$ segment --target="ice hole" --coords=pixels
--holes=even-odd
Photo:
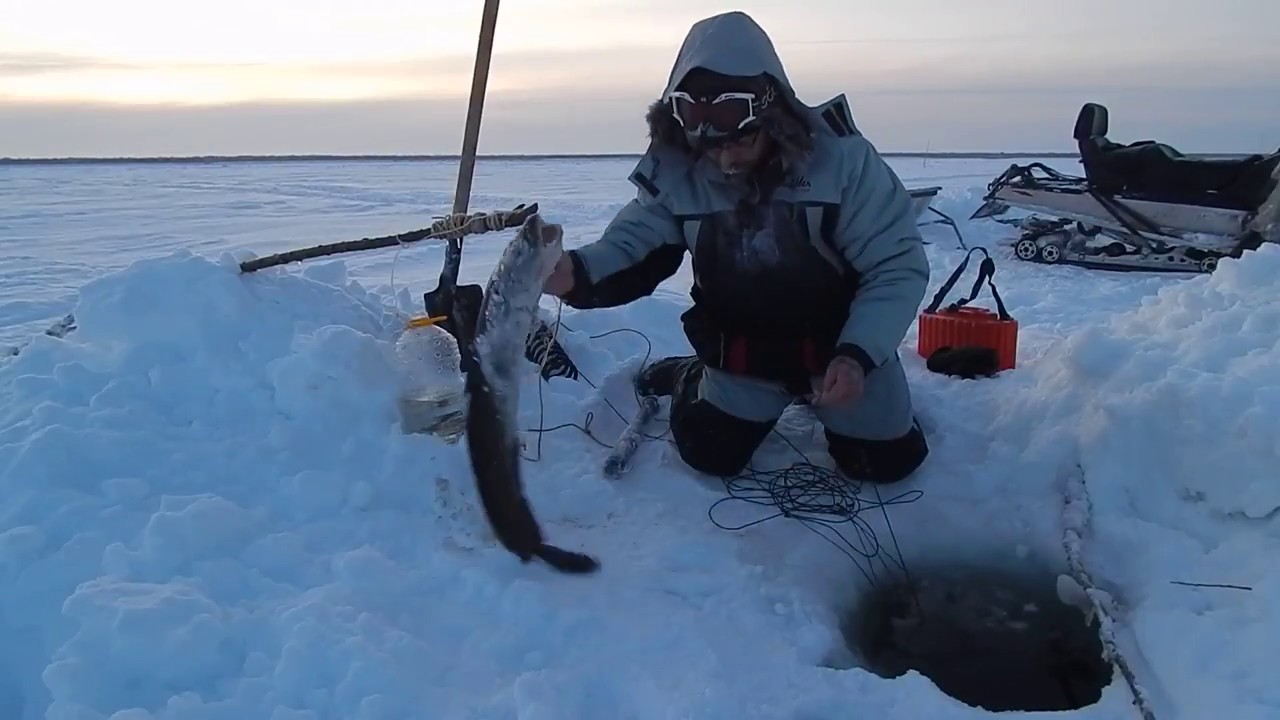
[[[1067,711],[1098,703],[1103,690],[1112,681],[1112,667],[1105,659],[1096,621],[1086,622],[1085,612],[1058,599],[1057,572],[1005,568],[908,566],[911,581],[882,582],[862,595],[844,617],[841,631],[859,666],[889,679],[913,669],[930,679],[941,691],[969,705],[991,711]]]

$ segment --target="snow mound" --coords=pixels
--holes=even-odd
[[[1081,442],[1103,457],[1141,458],[1141,464],[1124,470],[1122,478],[1141,468],[1146,491],[1205,503],[1210,510],[1224,517],[1266,518],[1280,508],[1280,484],[1267,480],[1268,470],[1280,464],[1280,338],[1280,246],[1269,245],[1241,259],[1225,259],[1217,272],[1164,288],[1131,311],[1082,330],[1066,341],[1056,363],[1048,366],[1042,376],[1042,391],[1067,403],[1083,400],[1087,412],[1081,417]],[[1093,482],[1109,484],[1102,467],[1085,467]]]
[[[138,705],[190,718],[199,699],[173,690],[187,687],[245,717],[272,693],[284,704],[306,705],[310,684],[326,680],[311,670],[289,672],[278,660],[290,649],[288,614],[312,605],[305,592],[324,592],[353,539],[324,524],[379,503],[414,502],[377,496],[377,488],[400,492],[392,480],[398,458],[388,445],[397,423],[385,339],[390,316],[376,299],[321,265],[301,275],[242,277],[228,256],[218,263],[184,253],[139,263],[85,285],[75,309],[80,329],[67,339],[38,336],[0,373],[0,571],[6,591],[0,610],[8,667],[18,674],[26,711],[4,717],[51,717],[106,717]],[[419,462],[448,454],[426,442],[417,442]],[[219,687],[221,678],[251,673],[233,688]],[[350,473],[352,460],[365,467],[365,473]]]

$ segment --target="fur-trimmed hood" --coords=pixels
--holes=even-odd
[[[691,27],[679,51],[662,94],[647,108],[646,119],[650,140],[656,144],[685,150],[689,148],[682,129],[664,100],[694,68],[702,68],[719,74],[744,77],[765,75],[783,101],[767,108],[760,117],[762,129],[779,145],[784,158],[797,160],[807,156],[813,147],[813,135],[809,120],[812,110],[798,100],[769,36],[751,17],[741,11],[731,11],[700,20]]]

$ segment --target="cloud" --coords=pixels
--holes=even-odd
[[[130,106],[76,103],[38,103],[0,106],[0,157],[96,157],[273,154],[455,154],[460,150],[466,113],[466,101],[420,98],[360,101],[268,102],[239,103],[200,108],[168,106]],[[525,99],[486,102],[479,151],[485,154],[544,153],[638,152],[644,148],[643,99],[570,104],[557,98]]]
[[[45,73],[72,72],[94,69],[137,69],[134,65],[106,59],[51,52],[8,52],[0,51],[0,77],[33,75]]]
[[[466,111],[465,99],[402,98],[359,101],[270,102],[237,103],[203,108],[67,103],[0,104],[0,157],[91,157],[268,154],[455,154],[460,150]],[[906,94],[871,90],[849,94],[857,124],[879,148],[888,151],[1075,150],[1070,131],[1082,102],[1099,100],[1111,108],[1112,137],[1121,142],[1155,138],[1188,152],[1265,152],[1280,148],[1280,131],[1273,119],[1280,116],[1280,94],[1205,87],[1194,91],[1192,102],[1184,89],[1139,89],[1068,91],[1041,88],[1021,91]],[[480,139],[481,154],[639,153],[647,142],[643,114],[650,94],[623,90],[582,99],[560,93],[525,97],[493,97],[486,103]]]
[[[437,55],[345,62],[234,63],[218,62],[130,62],[56,53],[0,53],[0,101],[17,104],[32,102],[74,102],[170,105],[176,104],[209,105],[242,102],[416,98],[463,98],[469,95],[475,56]],[[513,97],[545,96],[548,92],[564,93],[570,100],[590,102],[596,97],[627,92],[657,93],[669,69],[670,50],[646,45],[625,45],[607,48],[498,51],[493,55],[488,81],[488,93]]]

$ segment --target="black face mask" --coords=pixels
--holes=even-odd
[[[747,139],[756,128],[752,127],[744,131],[735,131],[730,133],[718,134],[705,128],[699,128],[695,130],[685,130],[684,136],[692,149],[696,152],[705,152]]]

